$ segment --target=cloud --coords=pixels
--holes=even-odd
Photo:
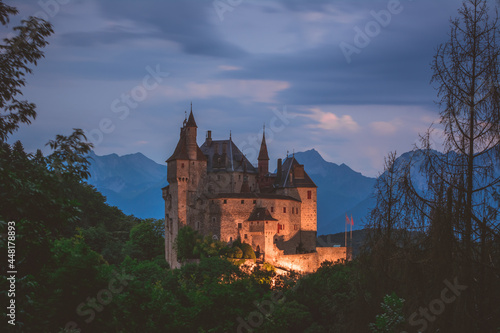
[[[398,127],[394,122],[381,121],[377,121],[372,123],[371,122],[370,126],[375,134],[378,135],[388,136],[392,135],[397,131]]]
[[[220,65],[219,64],[218,69],[225,71],[230,71],[241,70],[242,68],[242,67],[226,65]]]
[[[187,99],[204,99],[216,97],[225,97],[237,99],[248,102],[276,103],[275,98],[278,92],[288,89],[290,84],[284,81],[260,80],[208,80],[210,81],[199,82],[191,81],[181,86],[168,86],[162,87],[162,94],[170,99],[178,100]]]
[[[158,38],[178,43],[186,54],[225,58],[236,58],[244,56],[246,52],[239,47],[225,41],[217,32],[214,25],[209,22],[209,11],[213,10],[211,2],[195,1],[149,1],[121,0],[98,1],[103,17],[115,20],[128,20],[144,26],[153,27],[158,33]]]
[[[113,119],[117,130],[105,136],[101,152],[133,153],[139,150],[163,163],[165,152],[175,147],[179,127],[191,99],[200,130],[213,129],[215,135],[227,138],[230,130],[243,141],[249,136],[255,137],[265,121],[267,126],[276,114],[269,110],[287,105],[289,112],[302,116],[292,119],[275,137],[272,147],[276,156],[283,156],[288,151],[316,148],[337,163],[345,163],[357,170],[374,176],[381,169],[384,155],[391,150],[408,151],[438,113],[433,101],[437,94],[429,84],[432,73],[429,64],[438,44],[448,39],[449,17],[456,16],[457,0],[401,1],[405,11],[397,15],[348,65],[339,47],[341,41],[352,43],[356,26],[362,28],[374,18],[369,13],[387,8],[387,0],[332,1],[328,0],[264,0],[244,1],[231,12],[226,12],[223,23],[218,20],[211,1],[103,0],[73,0],[61,7],[61,12],[52,18],[55,34],[23,92],[27,99],[38,105],[39,118],[17,138],[31,138],[34,146],[72,127],[95,128],[103,117]],[[109,109],[111,102],[142,82],[148,66],[155,67],[172,74],[124,121]],[[28,16],[41,9],[35,0],[16,0]]]
[[[313,128],[317,128],[325,130],[329,130],[337,132],[347,131],[350,132],[355,132],[359,130],[359,126],[353,119],[350,115],[343,115],[339,117],[335,114],[330,112],[325,112],[318,108],[311,108],[307,110],[311,112],[302,116],[310,118],[316,121],[316,123],[308,126]]]

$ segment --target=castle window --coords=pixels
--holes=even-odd
[[[253,200],[253,204],[256,204],[257,202],[257,200]]]
[[[295,208],[293,206],[292,208],[292,214],[296,213],[295,212]]]
[[[283,207],[283,213],[286,213],[286,207]]]
[[[238,176],[239,180],[241,180],[241,175]]]
[[[227,204],[227,200],[225,198],[223,201],[224,204]]]
[[[181,168],[184,168],[184,163],[181,163]]]
[[[212,222],[216,223],[214,222],[216,222],[216,218],[214,217],[212,217]]]
[[[242,223],[238,223],[238,229],[242,229]]]
[[[299,214],[299,208],[297,206],[296,211],[296,213]]]
[[[244,200],[241,200],[241,204],[244,204]]]
[[[307,192],[307,199],[311,199],[312,197],[312,191],[310,190],[308,191]]]
[[[274,207],[272,205],[271,209],[271,212],[274,212]]]
[[[217,175],[217,180],[220,180],[221,179],[220,175]]]
[[[294,226],[294,230],[298,230],[298,226],[296,223]]]
[[[247,239],[248,238],[246,233],[245,235],[244,233],[244,239]]]

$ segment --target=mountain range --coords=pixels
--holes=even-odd
[[[106,197],[109,204],[118,207],[127,214],[132,214],[141,218],[164,218],[164,201],[161,195],[161,188],[167,185],[167,167],[157,163],[140,153],[119,156],[114,154],[99,156],[93,152],[89,155],[91,163],[89,171],[91,175],[87,182],[95,187]],[[360,173],[353,170],[343,163],[339,165],[331,162],[325,161],[316,150],[312,149],[304,152],[295,153],[295,157],[299,163],[304,164],[306,171],[318,187],[318,235],[343,232],[345,223],[345,214],[352,215],[355,223],[354,228],[358,229],[362,227],[361,222],[375,204],[372,194],[376,179],[364,176]]]

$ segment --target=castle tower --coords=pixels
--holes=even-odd
[[[163,196],[165,200],[165,247],[166,259],[173,269],[180,267],[174,248],[174,242],[180,228],[184,226],[189,225],[195,229],[200,228],[200,223],[195,209],[188,209],[188,206],[193,206],[202,190],[206,178],[207,162],[205,157],[196,143],[197,127],[191,108],[189,119],[185,121],[180,131],[180,135],[178,143],[173,153],[167,160],[167,180],[169,184],[163,191]]]
[[[190,160],[196,160],[197,158],[197,153],[198,147],[196,142],[197,134],[197,126],[195,121],[194,118],[192,110],[192,103],[191,105],[191,109],[189,117],[187,122],[185,126],[186,130],[186,141],[187,153]]]
[[[263,178],[266,174],[268,174],[269,163],[269,159],[266,141],[265,138],[265,126],[264,128],[262,141],[258,158],[258,166],[259,178]]]

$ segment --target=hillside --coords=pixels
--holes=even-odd
[[[168,167],[158,164],[140,153],[121,156],[114,154],[99,156],[92,152],[89,156],[91,159],[90,171],[91,177],[86,181],[90,184],[95,186],[107,199],[107,203],[119,207],[125,214],[132,214],[141,218],[162,218],[164,215],[164,201],[161,195],[161,188],[167,184],[166,177]]]
[[[295,153],[295,158],[301,163],[305,165],[305,170],[311,177],[318,187],[318,235],[321,235],[340,232],[344,231],[345,214],[352,215],[355,221],[354,229],[362,228],[359,221],[366,216],[375,205],[375,201],[372,197],[373,189],[376,179],[364,176],[360,173],[353,170],[345,164],[336,164],[331,162],[325,161],[322,157],[316,150],[312,149],[304,152]]]

